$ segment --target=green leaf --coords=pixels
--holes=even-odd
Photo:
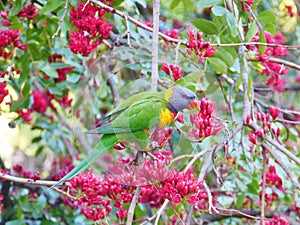
[[[254,36],[257,34],[258,30],[256,22],[252,22],[254,23],[251,23],[250,27],[247,32],[245,37],[245,41],[247,42],[251,42]]]
[[[229,65],[229,67],[233,65],[234,61],[234,60],[231,54],[224,48],[220,47],[221,48],[218,48],[214,55],[214,57],[216,57],[220,59],[224,62],[225,62],[228,67]]]
[[[266,41],[263,31],[261,31],[259,37],[259,42],[266,43]],[[260,45],[259,48],[260,53],[263,55],[264,55],[266,48],[266,46],[264,45]]]
[[[48,0],[46,4],[44,6],[41,11],[41,13],[49,13],[64,5],[65,3],[65,1],[49,0]]]
[[[233,14],[234,13],[228,12],[226,15],[226,19],[227,23],[229,26],[232,37],[236,37],[238,34],[238,25],[237,20]]]
[[[42,79],[40,83],[42,84],[44,88],[49,90],[51,94],[53,94],[59,97],[63,97],[68,91],[67,87],[66,89],[66,84],[65,82],[61,82],[56,84],[49,80]]]
[[[41,61],[36,61],[35,64],[37,67],[47,75],[51,77],[56,78],[58,77],[58,74],[56,70],[48,61],[40,60]]]
[[[258,181],[256,179],[258,178],[253,178],[251,183],[247,185],[248,191],[253,194],[257,195],[259,193],[259,189],[260,189]]]
[[[237,208],[241,208],[243,205],[244,200],[246,195],[244,194],[246,193],[241,193],[243,194],[238,194],[237,201],[236,202],[236,206]]]
[[[7,225],[26,225],[27,223],[27,221],[23,219],[19,220],[12,220],[5,223]]]
[[[216,57],[211,57],[207,58],[207,59],[210,65],[217,74],[223,74],[227,72],[227,65],[220,59]]]
[[[253,81],[250,75],[248,75],[248,88],[247,93],[249,101],[252,102],[252,98],[251,94],[253,86]]]
[[[173,9],[177,7],[179,5],[180,1],[178,0],[173,0],[170,6],[171,9]]]
[[[194,26],[204,33],[210,35],[218,34],[218,31],[216,25],[211,21],[201,18],[202,19],[197,19],[193,21]]]
[[[26,81],[22,89],[22,92],[21,92],[23,96],[28,95],[29,95],[30,90],[31,86],[29,82],[27,81]]]
[[[215,6],[219,4],[220,2],[221,4],[221,0],[199,0],[198,3],[198,7],[201,8],[206,8]]]
[[[9,16],[11,17],[17,15],[19,13],[23,6],[22,1],[23,0],[16,0],[15,2],[14,0],[13,6],[10,10],[9,12]]]
[[[266,24],[270,24],[276,22],[276,17],[273,12],[269,10],[266,10],[264,11],[257,16],[257,19],[262,22]]]
[[[239,90],[239,88],[243,82],[243,78],[242,74],[240,74],[236,82],[235,87],[235,91],[238,92]]]
[[[191,0],[183,0],[185,1],[181,1],[183,2],[185,11],[189,12],[193,12],[195,8],[194,2]]]
[[[34,143],[38,142],[43,139],[42,138],[41,136],[36,136],[38,137],[33,138],[31,142]]]
[[[16,101],[13,101],[11,106],[10,109],[13,112],[15,112],[21,109],[28,108],[30,103],[30,95],[25,95],[27,96],[22,96],[24,97]]]
[[[193,83],[196,84],[199,80],[202,75],[203,77],[203,72],[201,71],[199,72],[193,72],[184,76],[185,77],[182,77],[175,82],[176,85],[180,85],[185,86],[185,84],[189,83]]]
[[[277,34],[276,33],[276,29],[275,25],[270,23],[271,24],[267,24],[262,28],[265,30],[269,32],[273,35]]]
[[[114,7],[118,6],[125,1],[123,0],[114,0],[112,3],[112,7]]]
[[[227,12],[227,11],[224,7],[218,6],[214,6],[212,9],[212,13],[217,16],[222,16],[226,14]]]

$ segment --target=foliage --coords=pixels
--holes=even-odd
[[[16,129],[31,140],[27,150],[19,145],[8,163],[7,159],[1,160],[0,224],[93,224],[94,220],[102,224],[115,224],[128,222],[130,206],[134,200],[138,203],[134,210],[134,223],[179,224],[207,223],[216,224],[253,224],[260,220],[262,224],[298,224],[300,215],[299,182],[300,157],[299,146],[299,98],[300,80],[298,6],[293,0],[264,1],[176,0],[161,0],[159,30],[159,91],[174,85],[184,86],[195,92],[198,98],[197,110],[179,112],[172,126],[155,130],[151,135],[151,156],[143,156],[143,163],[140,167],[135,164],[135,147],[122,140],[89,170],[75,177],[61,187],[59,192],[35,185],[40,179],[56,181],[68,173],[96,144],[100,137],[93,135],[85,135],[84,131],[99,126],[107,113],[129,96],[150,89],[152,76],[152,16],[153,6],[151,1],[120,0],[88,1],[40,1],[13,0],[0,3],[0,116],[9,120],[7,129]],[[24,152],[21,164],[15,163],[17,152]],[[20,184],[18,178],[25,178],[25,184]],[[8,179],[7,174],[15,176]],[[136,201],[134,195],[139,191]]]

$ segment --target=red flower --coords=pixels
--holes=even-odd
[[[50,100],[46,97],[45,93],[44,93],[40,91],[32,91],[33,99],[34,101],[32,107],[33,110],[40,113],[44,113],[47,109],[50,103]]]
[[[17,113],[22,117],[25,122],[30,123],[32,121],[31,114],[31,109],[22,109],[24,110],[19,110]]]
[[[248,135],[248,137],[249,141],[253,143],[254,144],[256,144],[256,136],[253,132],[249,132]]]
[[[274,121],[276,119],[280,113],[280,109],[277,108],[273,106],[270,106],[269,109],[269,111]]]
[[[57,69],[58,74],[58,78],[55,79],[55,82],[61,82],[66,80],[67,78],[66,76],[68,72],[72,71],[75,67],[74,66],[70,66],[70,67],[61,68]]]
[[[103,8],[100,8],[91,4],[87,4],[79,3],[77,10],[72,8],[70,12],[70,18],[74,26],[78,27],[78,31],[71,31],[69,47],[72,52],[76,54],[79,53],[83,55],[83,56],[87,56],[100,44],[101,40],[107,38],[113,26],[105,19],[103,17],[107,10]]]
[[[191,114],[190,116],[190,120],[193,126],[193,128],[189,130],[189,134],[193,137],[199,139],[220,133],[222,129],[218,123],[216,121],[214,117],[215,107],[214,103],[208,100],[204,97],[203,97],[201,101],[197,102],[200,108],[199,112],[196,114]]]
[[[92,41],[90,37],[91,36],[85,36],[83,31],[71,31],[70,36],[70,41],[68,45],[71,51],[76,54],[79,53],[84,56],[88,56],[99,44],[99,42],[97,41]]]
[[[0,103],[2,103],[4,99],[9,93],[7,89],[6,88],[7,84],[6,86],[6,82],[0,82]]]
[[[179,39],[178,30],[176,29],[170,29],[172,30],[167,30],[166,29],[165,34],[170,37],[175,39]]]
[[[171,64],[163,63],[162,66],[162,70],[168,75],[174,79],[174,81],[178,80],[180,78],[184,75],[184,72],[182,71],[180,71],[180,66]]]
[[[22,9],[18,14],[19,17],[24,17],[29,19],[33,19],[35,16],[36,18],[37,12],[36,8],[34,4],[31,4],[27,6]]]
[[[211,47],[209,42],[204,42],[204,41],[202,37],[202,34],[203,33],[199,32],[196,34],[193,28],[189,28],[187,34],[189,36],[189,40],[186,44],[188,53],[189,53],[190,55],[193,50],[197,56],[198,54],[198,62],[201,63],[205,57],[209,57],[214,55],[215,51],[215,50],[212,46]],[[196,35],[196,39],[195,37]]]
[[[16,47],[22,49],[20,50],[24,50],[26,49],[25,45],[19,43],[22,42],[18,39],[20,34],[20,31],[18,30],[12,30],[8,29],[10,30],[0,30],[0,56],[1,56],[6,59],[7,58],[12,54],[8,52],[7,51],[7,49]],[[5,48],[6,50],[4,50]]]

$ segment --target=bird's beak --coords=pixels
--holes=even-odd
[[[189,110],[193,110],[197,109],[198,105],[197,101],[195,100],[191,100],[188,105],[187,108]]]

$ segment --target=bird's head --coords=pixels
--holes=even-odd
[[[184,109],[194,109],[197,107],[196,96],[192,91],[184,87],[179,86],[175,86],[171,88],[165,93],[169,93],[169,101],[168,106],[167,106],[170,111],[174,113],[178,113],[180,111]]]

